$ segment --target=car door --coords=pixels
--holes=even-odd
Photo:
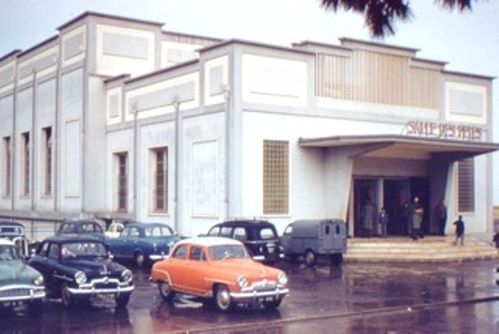
[[[177,246],[171,256],[167,259],[168,263],[168,273],[170,277],[171,283],[174,289],[176,289],[187,292],[191,291],[188,284],[188,280],[186,271],[187,267],[185,262],[187,261],[187,256],[188,246],[189,245],[186,244]]]
[[[205,279],[208,273],[208,269],[207,258],[203,248],[199,246],[191,245],[188,251],[188,256],[186,261],[184,261],[184,271],[186,275],[186,280],[187,284],[190,288],[194,294],[201,295],[205,295],[210,291],[210,287],[207,286]]]
[[[58,286],[57,279],[54,275],[55,269],[57,266],[59,258],[59,244],[53,243],[47,241],[41,244],[37,254],[33,256],[29,264],[36,269],[43,275],[45,283],[46,288],[51,292],[58,292]]]

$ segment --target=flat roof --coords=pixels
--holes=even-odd
[[[311,138],[299,138],[299,145],[303,147],[329,148],[350,147],[354,147],[358,148],[355,156],[406,158],[427,159],[434,155],[439,155],[455,161],[499,150],[499,143],[431,138],[427,137],[419,137],[407,135],[362,135],[338,136]]]
[[[82,19],[88,16],[94,16],[108,19],[112,19],[137,23],[151,25],[162,26],[165,24],[161,22],[150,21],[126,17],[108,14],[90,11],[86,11],[81,14],[67,22],[58,27],[57,26],[57,30],[61,30]]]

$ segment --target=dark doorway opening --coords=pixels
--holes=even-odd
[[[354,237],[360,237],[364,236],[362,222],[362,209],[369,199],[374,206],[376,213],[384,206],[390,218],[390,221],[387,227],[387,234],[390,236],[408,236],[410,229],[409,225],[411,221],[409,216],[408,207],[416,196],[420,198],[420,203],[424,209],[424,215],[422,228],[425,234],[429,233],[430,216],[429,203],[429,180],[425,177],[416,177],[412,178],[389,178],[385,179],[377,178],[355,179],[354,184]],[[376,222],[373,227],[373,235],[378,234],[378,227]]]

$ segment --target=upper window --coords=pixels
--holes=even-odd
[[[29,196],[30,192],[30,136],[29,132],[21,133],[21,150],[22,158],[21,162],[22,166],[22,180],[21,178],[22,186],[22,196]]]
[[[474,169],[474,158],[458,161],[458,212],[475,212],[475,196]]]
[[[168,150],[165,146],[161,148],[156,148],[152,150],[153,166],[153,183],[152,187],[153,195],[153,211],[158,212],[168,212]]]
[[[43,177],[44,185],[43,189],[44,191],[44,195],[48,196],[52,195],[52,162],[53,148],[52,129],[51,127],[43,128],[43,151],[44,159],[43,163],[44,171],[44,179]]]
[[[117,211],[122,212],[127,212],[128,186],[128,155],[126,151],[121,153],[115,153],[115,161],[117,169]]]
[[[263,150],[263,214],[289,214],[289,141],[265,140]]]
[[[4,164],[3,168],[4,172],[3,179],[4,180],[3,195],[8,198],[11,194],[12,171],[11,166],[12,161],[11,146],[11,140],[9,136],[3,138],[3,148]]]

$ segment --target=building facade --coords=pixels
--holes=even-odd
[[[370,199],[378,209],[383,205],[392,217],[388,233],[392,235],[406,234],[402,205],[418,195],[425,209],[425,232],[436,234],[439,228],[433,213],[440,198],[448,205],[449,220],[463,213],[470,232],[492,232],[492,158],[486,154],[499,148],[492,140],[492,78],[445,71],[445,63],[417,58],[415,49],[341,38],[339,46],[306,41],[285,48],[240,40],[224,40],[164,31],[159,23],[88,12],[59,27],[57,35],[25,51],[14,51],[0,59],[0,187],[0,216],[30,223],[34,229],[64,218],[85,215],[106,219],[131,219],[166,222],[182,234],[192,236],[206,232],[215,222],[234,217],[264,217],[275,223],[280,231],[294,219],[336,217],[347,219],[351,236],[361,236],[361,207]]]

